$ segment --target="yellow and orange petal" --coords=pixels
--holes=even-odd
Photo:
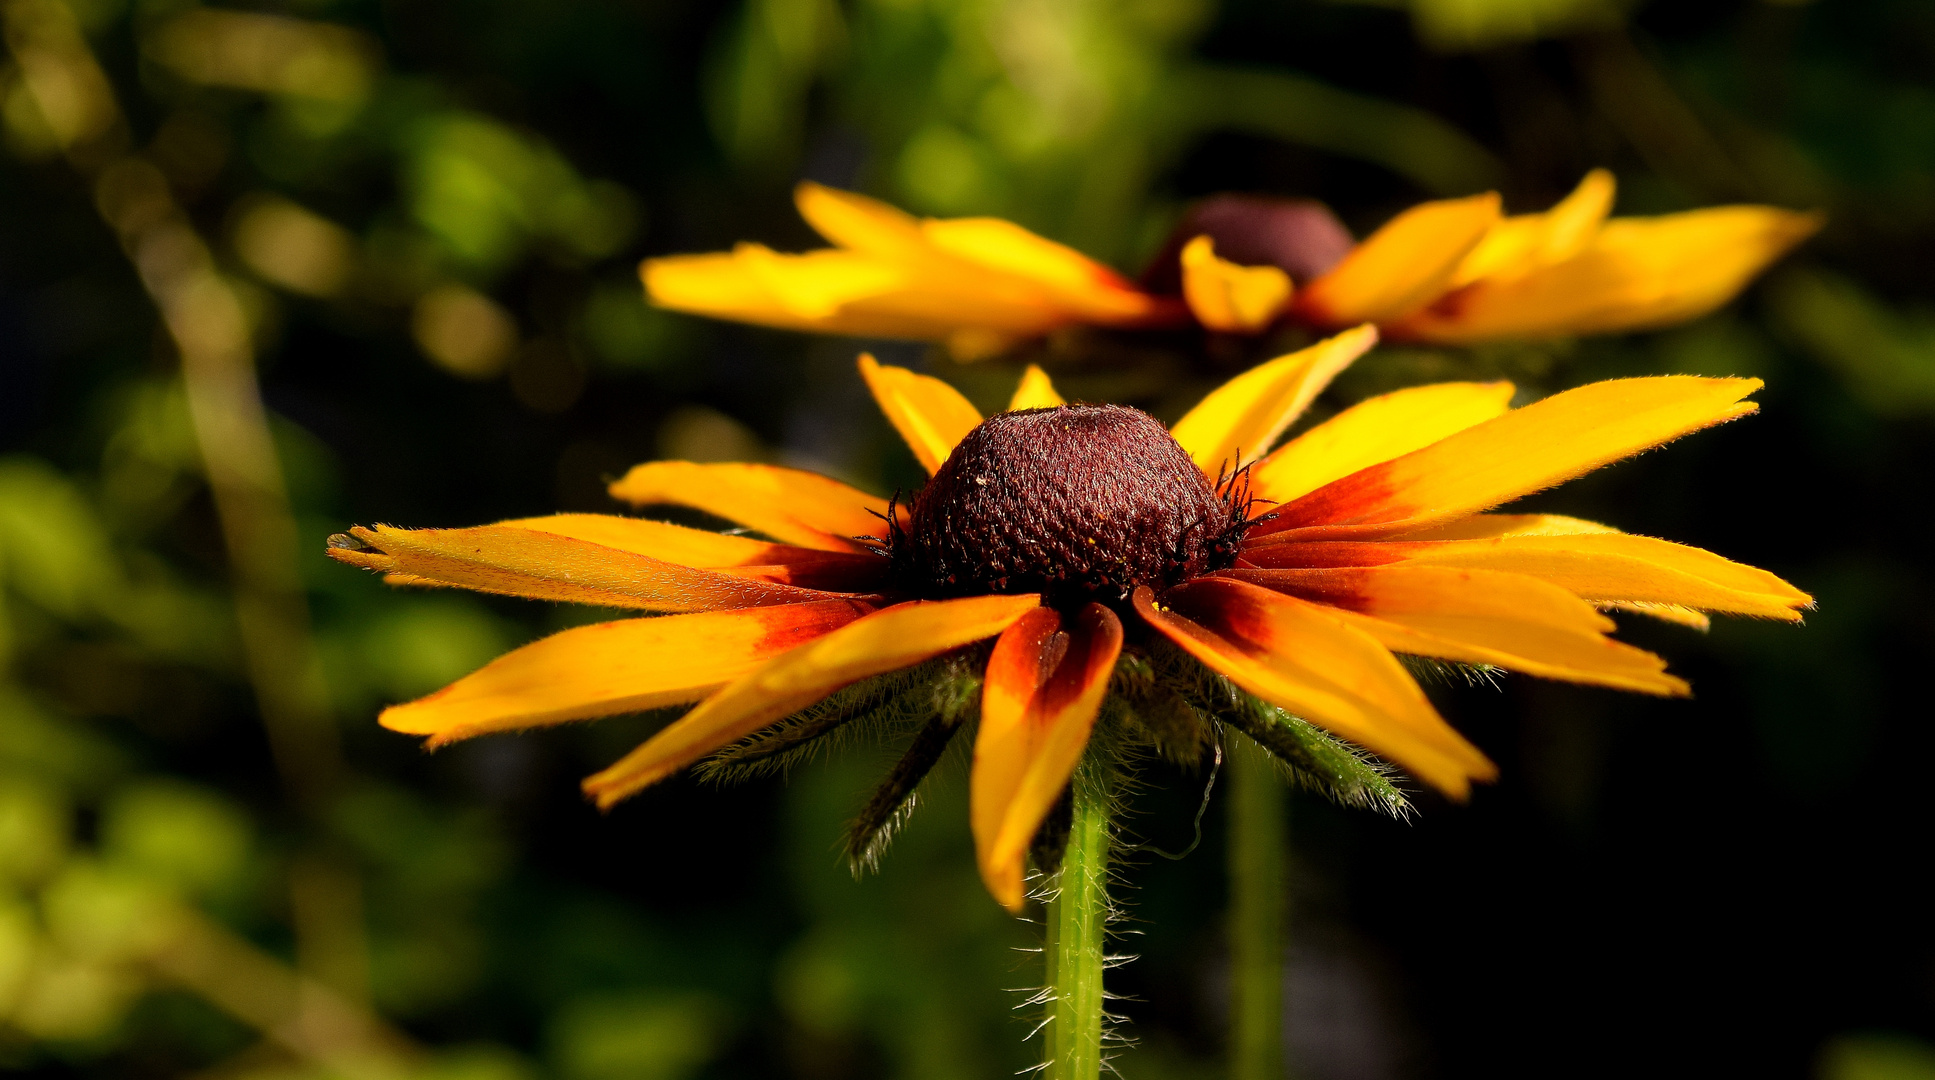
[[[982,716],[974,752],[970,786],[970,816],[982,878],[997,901],[1016,913],[1023,907],[1025,861],[1032,840],[1068,782],[1086,746],[1121,650],[1124,629],[1113,611],[1092,602],[1067,623],[1053,608],[1035,608],[1001,634],[989,659],[982,695]]]
[[[1471,781],[1491,779],[1497,770],[1480,752],[1440,718],[1413,679],[1380,642],[1323,607],[1237,580],[1211,577],[1169,589],[1159,601],[1146,587],[1134,595],[1135,610],[1153,627],[1206,666],[1267,701],[1381,755],[1454,798],[1465,798]]]
[[[1759,380],[1686,376],[1665,376],[1605,381],[1570,390],[1465,429],[1428,446],[1346,476],[1285,504],[1252,534],[1279,542],[1385,538],[1452,521],[1556,484],[1698,430],[1752,413],[1758,406],[1741,400],[1761,386]]]
[[[393,583],[457,587],[521,597],[660,612],[689,612],[800,603],[838,598],[842,594],[695,568],[553,532],[503,525],[450,529],[406,530],[380,525],[351,531],[366,548],[331,547],[329,554],[337,560],[385,573]]]
[[[1172,436],[1211,478],[1262,456],[1337,374],[1370,349],[1379,339],[1375,327],[1361,326],[1244,372],[1209,394],[1171,428]]]
[[[741,244],[731,253],[663,257],[644,261],[640,271],[649,297],[663,308],[783,328],[946,342],[963,360],[1001,349],[1014,340],[1074,324],[1126,327],[1177,325],[1188,317],[1180,301],[1143,292],[1100,263],[1009,222],[991,218],[919,219],[878,201],[805,182],[795,192],[800,213],[836,247],[787,256],[755,244]]]
[[[1402,212],[1351,251],[1342,262],[1298,292],[1294,308],[1304,318],[1318,326],[1341,327],[1365,322],[1386,323],[1403,318],[1442,295],[1465,258],[1500,220],[1500,201],[1496,192],[1464,198],[1425,203]]]
[[[1476,665],[1490,665],[1531,675],[1673,697],[1690,692],[1686,682],[1665,673],[1665,662],[1653,654],[1608,638],[1615,625],[1587,602],[1558,585],[1525,574],[1413,564],[1371,567],[1230,571],[1223,575],[1324,605],[1392,651]]]
[[[1287,308],[1294,288],[1290,276],[1277,266],[1244,266],[1217,257],[1211,237],[1199,236],[1185,244],[1180,255],[1183,296],[1196,320],[1210,331],[1239,334],[1256,334],[1274,322]]]
[[[910,601],[877,611],[770,660],[727,685],[625,757],[584,782],[584,790],[605,808],[680,770],[722,746],[745,737],[861,679],[907,667],[958,647],[998,635],[1040,603],[1035,595],[999,595],[939,601]]]
[[[681,461],[658,461],[637,465],[607,489],[614,498],[634,506],[675,505],[696,509],[755,530],[786,544],[829,551],[852,552],[867,550],[863,537],[881,536],[889,503],[820,474],[774,466],[738,463],[704,464]]]
[[[842,599],[776,606],[625,620],[571,628],[508,653],[473,673],[422,699],[385,709],[378,721],[393,731],[428,736],[431,748],[479,735],[696,702],[764,662],[853,622],[873,609],[857,600]]]

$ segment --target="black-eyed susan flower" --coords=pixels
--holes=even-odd
[[[1663,695],[1687,692],[1658,656],[1611,639],[1610,608],[1699,623],[1712,611],[1794,621],[1810,598],[1775,576],[1698,549],[1557,515],[1489,513],[1495,506],[1752,410],[1757,380],[1673,376],[1596,382],[1513,410],[1509,383],[1447,383],[1399,391],[1355,405],[1264,455],[1333,376],[1373,344],[1377,331],[1365,326],[1250,370],[1216,390],[1170,428],[1120,405],[1065,403],[1038,370],[1028,372],[1007,411],[986,419],[945,382],[862,358],[861,371],[879,404],[932,478],[904,505],[815,474],[768,465],[653,462],[634,467],[610,492],[633,506],[682,505],[722,517],[760,535],[720,534],[635,517],[571,514],[455,529],[360,528],[332,542],[331,555],[404,584],[441,585],[663,613],[567,630],[512,652],[439,692],[383,712],[382,724],[441,744],[479,734],[697,702],[688,712],[583,786],[604,807],[722,751],[731,754],[770,736],[787,745],[823,733],[846,715],[813,712],[824,699],[929,660],[976,667],[982,676],[970,789],[972,828],[983,878],[1000,903],[1019,909],[1030,845],[1062,794],[1098,723],[1140,723],[1154,742],[1225,719],[1271,750],[1298,760],[1297,724],[1314,724],[1391,762],[1454,799],[1495,772],[1487,757],[1442,719],[1395,653]],[[943,746],[959,720],[957,708],[930,735]],[[912,788],[901,776],[889,804]]]
[[[1120,329],[1175,328],[1193,323],[1219,333],[1257,334],[1288,318],[1326,331],[1372,322],[1399,338],[1442,343],[1529,339],[1656,327],[1697,317],[1726,303],[1769,264],[1818,228],[1818,217],[1762,206],[1730,206],[1655,217],[1608,219],[1615,187],[1610,173],[1597,169],[1563,202],[1543,213],[1503,217],[1496,193],[1413,206],[1356,245],[1328,213],[1308,203],[1226,197],[1197,208],[1137,285],[1081,254],[998,218],[918,219],[877,201],[807,183],[795,193],[801,214],[835,247],[789,256],[749,242],[729,253],[651,258],[641,268],[648,295],[662,307],[720,318],[807,331],[945,342],[963,360],[990,354],[1021,340],[1075,324]]]

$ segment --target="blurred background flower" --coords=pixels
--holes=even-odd
[[[1764,565],[1818,595],[1807,629],[1722,623],[1705,636],[1626,619],[1632,640],[1673,654],[1701,697],[1665,703],[1523,680],[1433,694],[1506,776],[1464,810],[1431,801],[1408,827],[1295,799],[1287,1038],[1304,1078],[1675,1071],[1863,1078],[1935,1076],[1935,938],[1912,873],[1934,820],[1906,764],[1930,750],[1918,676],[1931,651],[1928,463],[1935,406],[1935,20],[1922,0],[1638,2],[1634,0],[833,0],[295,3],[246,9],[157,0],[4,0],[0,86],[0,1068],[30,1076],[986,1077],[1030,1063],[1019,1005],[1033,937],[976,889],[962,769],[941,768],[883,873],[855,884],[837,854],[839,833],[895,751],[860,751],[731,793],[680,780],[602,816],[579,800],[575,781],[652,730],[652,717],[421,753],[372,717],[590,612],[384,587],[326,564],[322,538],[352,521],[455,525],[563,510],[609,510],[604,481],[649,458],[777,461],[885,491],[920,479],[850,373],[858,342],[711,323],[648,308],[635,275],[639,259],[759,240],[785,252],[817,246],[789,199],[798,180],[867,193],[923,216],[1000,216],[1133,276],[1198,199],[1223,192],[1321,200],[1359,238],[1413,204],[1498,189],[1508,214],[1547,210],[1597,166],[1618,176],[1618,216],[1741,202],[1826,212],[1824,230],[1735,303],[1662,334],[1455,349],[1405,344],[1371,354],[1320,400],[1314,419],[1396,385],[1507,376],[1537,394],[1609,376],[1674,371],[1767,378],[1760,417],[1537,498],[1534,509],[1608,518]],[[1218,802],[1194,856],[1130,866],[1141,960],[1120,972],[1138,1077],[1220,1074],[1227,1006]],[[1169,421],[1253,353],[1075,333],[1040,346],[1065,392],[1141,404]],[[1160,847],[1185,846],[1204,777],[1150,767],[1132,829]],[[1014,386],[1014,362],[959,366],[923,346],[872,342],[884,359],[940,373],[989,410]]]

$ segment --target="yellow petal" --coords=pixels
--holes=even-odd
[[[1612,332],[1665,326],[1698,317],[1728,302],[1769,264],[1820,228],[1821,217],[1756,206],[1733,206],[1651,218],[1621,218],[1606,222],[1586,249],[1573,258],[1514,278],[1475,282],[1404,320],[1393,332],[1408,339],[1454,343]]]
[[[1545,213],[1514,216],[1499,222],[1461,264],[1448,286],[1454,289],[1486,277],[1512,276],[1569,259],[1589,247],[1612,209],[1616,186],[1612,173],[1602,169],[1592,170],[1569,196]]]
[[[784,543],[823,550],[852,552],[864,549],[854,538],[884,535],[887,502],[819,474],[767,465],[734,463],[706,464],[678,461],[660,461],[637,465],[607,489],[613,497],[636,506],[667,504],[687,506],[762,532]]]
[[[1760,380],[1666,376],[1605,381],[1567,391],[1449,436],[1429,446],[1344,477],[1280,507],[1275,518],[1252,529],[1253,537],[1299,529],[1299,539],[1367,538],[1417,530],[1474,513],[1548,487],[1697,430],[1754,412],[1757,406],[1740,400],[1760,387]]]
[[[1161,633],[1205,664],[1254,694],[1389,759],[1453,798],[1465,798],[1472,780],[1492,779],[1497,769],[1436,713],[1413,679],[1382,644],[1321,607],[1248,584],[1221,578],[1205,578],[1168,591],[1159,608],[1148,588],[1139,589],[1133,599],[1138,613]]]
[[[1561,587],[1594,604],[1625,607],[1692,626],[1704,624],[1693,612],[1714,611],[1794,621],[1813,599],[1775,575],[1697,548],[1620,532],[1575,519],[1544,515],[1479,515],[1486,528],[1434,530],[1417,536],[1440,537],[1465,532],[1479,534],[1471,538],[1423,539],[1412,536],[1386,541],[1269,542],[1245,547],[1242,556],[1247,565],[1273,569],[1384,566],[1400,563],[1497,571],[1532,576]],[[1523,531],[1512,531],[1513,518],[1522,523]]]
[[[393,731],[428,736],[431,748],[483,734],[657,708],[699,700],[766,660],[852,622],[871,609],[860,602],[841,600],[617,621],[569,629],[510,652],[468,676],[422,699],[385,709],[378,721]]]
[[[1340,609],[1338,614],[1391,650],[1472,664],[1491,665],[1538,676],[1662,695],[1685,695],[1689,689],[1683,681],[1665,673],[1665,662],[1655,655],[1605,637],[1614,624],[1587,603],[1561,587],[1521,574],[1401,564],[1374,568],[1230,571],[1227,576]]]
[[[1409,563],[1497,570],[1533,576],[1562,587],[1593,603],[1643,603],[1796,621],[1813,598],[1773,574],[1697,548],[1648,537],[1617,533],[1597,533],[1568,536],[1525,536],[1491,540],[1421,542],[1415,545],[1399,542]]]
[[[1404,211],[1355,248],[1338,265],[1303,289],[1297,296],[1296,309],[1318,325],[1345,326],[1363,322],[1383,323],[1401,318],[1440,296],[1461,263],[1499,220],[1499,198],[1495,192],[1467,198],[1426,203]]]
[[[1618,601],[1614,602],[1601,602],[1598,606],[1603,610],[1613,610],[1629,612],[1666,622],[1684,626],[1704,632],[1710,629],[1711,621],[1707,614],[1688,607],[1635,601]]]
[[[1356,471],[1429,445],[1452,434],[1506,413],[1515,388],[1510,382],[1433,384],[1400,390],[1361,402],[1293,439],[1261,461],[1251,473],[1253,495],[1283,504]]]
[[[878,405],[929,474],[935,473],[955,446],[983,420],[977,409],[960,392],[941,380],[903,368],[879,365],[869,353],[859,356],[858,367]]]
[[[929,246],[914,217],[886,203],[854,193],[831,188],[808,181],[798,184],[795,190],[795,203],[802,217],[827,240],[839,247],[897,262],[919,259],[927,254]]]
[[[340,561],[405,578],[409,584],[444,585],[522,597],[663,612],[703,611],[835,599],[838,594],[696,569],[558,534],[505,526],[412,530],[380,525],[350,531],[373,550],[330,548],[328,553]]]
[[[933,332],[919,320],[847,311],[859,302],[891,295],[906,285],[906,271],[869,256],[831,249],[786,256],[756,244],[740,244],[732,253],[674,256],[645,260],[640,271],[649,297],[660,307],[713,317],[790,329],[905,336],[914,331]]]
[[[1276,266],[1244,266],[1216,257],[1211,237],[1199,236],[1187,243],[1180,254],[1183,295],[1193,314],[1210,331],[1252,335],[1271,325],[1288,304],[1293,289],[1289,275]]]
[[[1091,602],[1063,633],[1061,617],[1052,608],[1036,608],[1002,633],[990,657],[982,698],[982,716],[974,752],[970,792],[972,826],[982,878],[997,901],[1016,913],[1023,907],[1025,859],[1034,836],[1066,786],[1085,747],[1120,651],[1124,629],[1113,611]]]
[[[1208,475],[1215,476],[1262,455],[1338,373],[1377,343],[1376,328],[1366,324],[1301,350],[1268,362],[1238,376],[1214,390],[1171,428],[1174,437]]]
[[[966,218],[941,220],[927,219],[920,224],[924,237],[937,249],[962,260],[985,273],[1006,275],[1039,288],[1043,296],[1082,321],[1113,325],[1131,325],[1162,316],[1167,309],[1158,299],[1140,291],[1108,267],[1064,245],[1050,241],[1014,223],[994,218]]]
[[[871,553],[829,551],[773,543],[746,536],[722,534],[659,521],[600,514],[559,514],[542,517],[510,520],[497,524],[559,534],[689,567],[718,570],[736,576],[838,591],[870,591],[878,587],[888,568],[884,559]]]
[[[997,635],[1040,604],[1035,595],[974,597],[947,601],[913,601],[878,611],[768,662],[731,683],[607,769],[587,779],[582,787],[604,808],[680,770],[719,747],[749,735],[861,679],[916,664],[958,647]]]
[[[1031,364],[1026,368],[1008,407],[1008,411],[1018,411],[1028,409],[1056,407],[1066,404],[1065,400],[1054,387],[1048,375],[1037,365]]]

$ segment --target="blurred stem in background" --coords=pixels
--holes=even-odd
[[[188,411],[227,550],[237,626],[254,695],[284,787],[304,814],[317,819],[341,784],[341,749],[327,700],[297,561],[298,533],[258,385],[248,319],[234,287],[216,271],[214,256],[177,202],[162,171],[130,148],[131,135],[108,78],[95,58],[69,7],[58,0],[11,0],[5,7],[5,36],[27,87],[69,161],[91,186],[96,206],[121,243],[178,350]],[[325,1059],[381,1025],[346,1003],[367,997],[367,966],[357,876],[340,858],[314,851],[298,859],[289,876],[298,955],[308,979],[288,975],[278,962],[196,920],[180,934],[162,936],[151,960],[157,968],[298,1052]],[[277,1035],[290,1025],[307,1034]]]
[[[1229,931],[1231,986],[1230,1076],[1235,1080],[1280,1080],[1284,1075],[1284,983],[1287,839],[1285,784],[1273,759],[1247,738],[1232,735],[1230,748],[1229,859],[1230,900]]]
[[[1073,805],[1069,835],[1055,892],[1048,903],[1044,955],[1048,967],[1047,1080],[1097,1080],[1103,1067],[1102,1046],[1105,1022],[1103,983],[1106,925],[1110,912],[1107,883],[1112,791],[1106,766],[1095,766],[1093,752],[1071,785]]]

